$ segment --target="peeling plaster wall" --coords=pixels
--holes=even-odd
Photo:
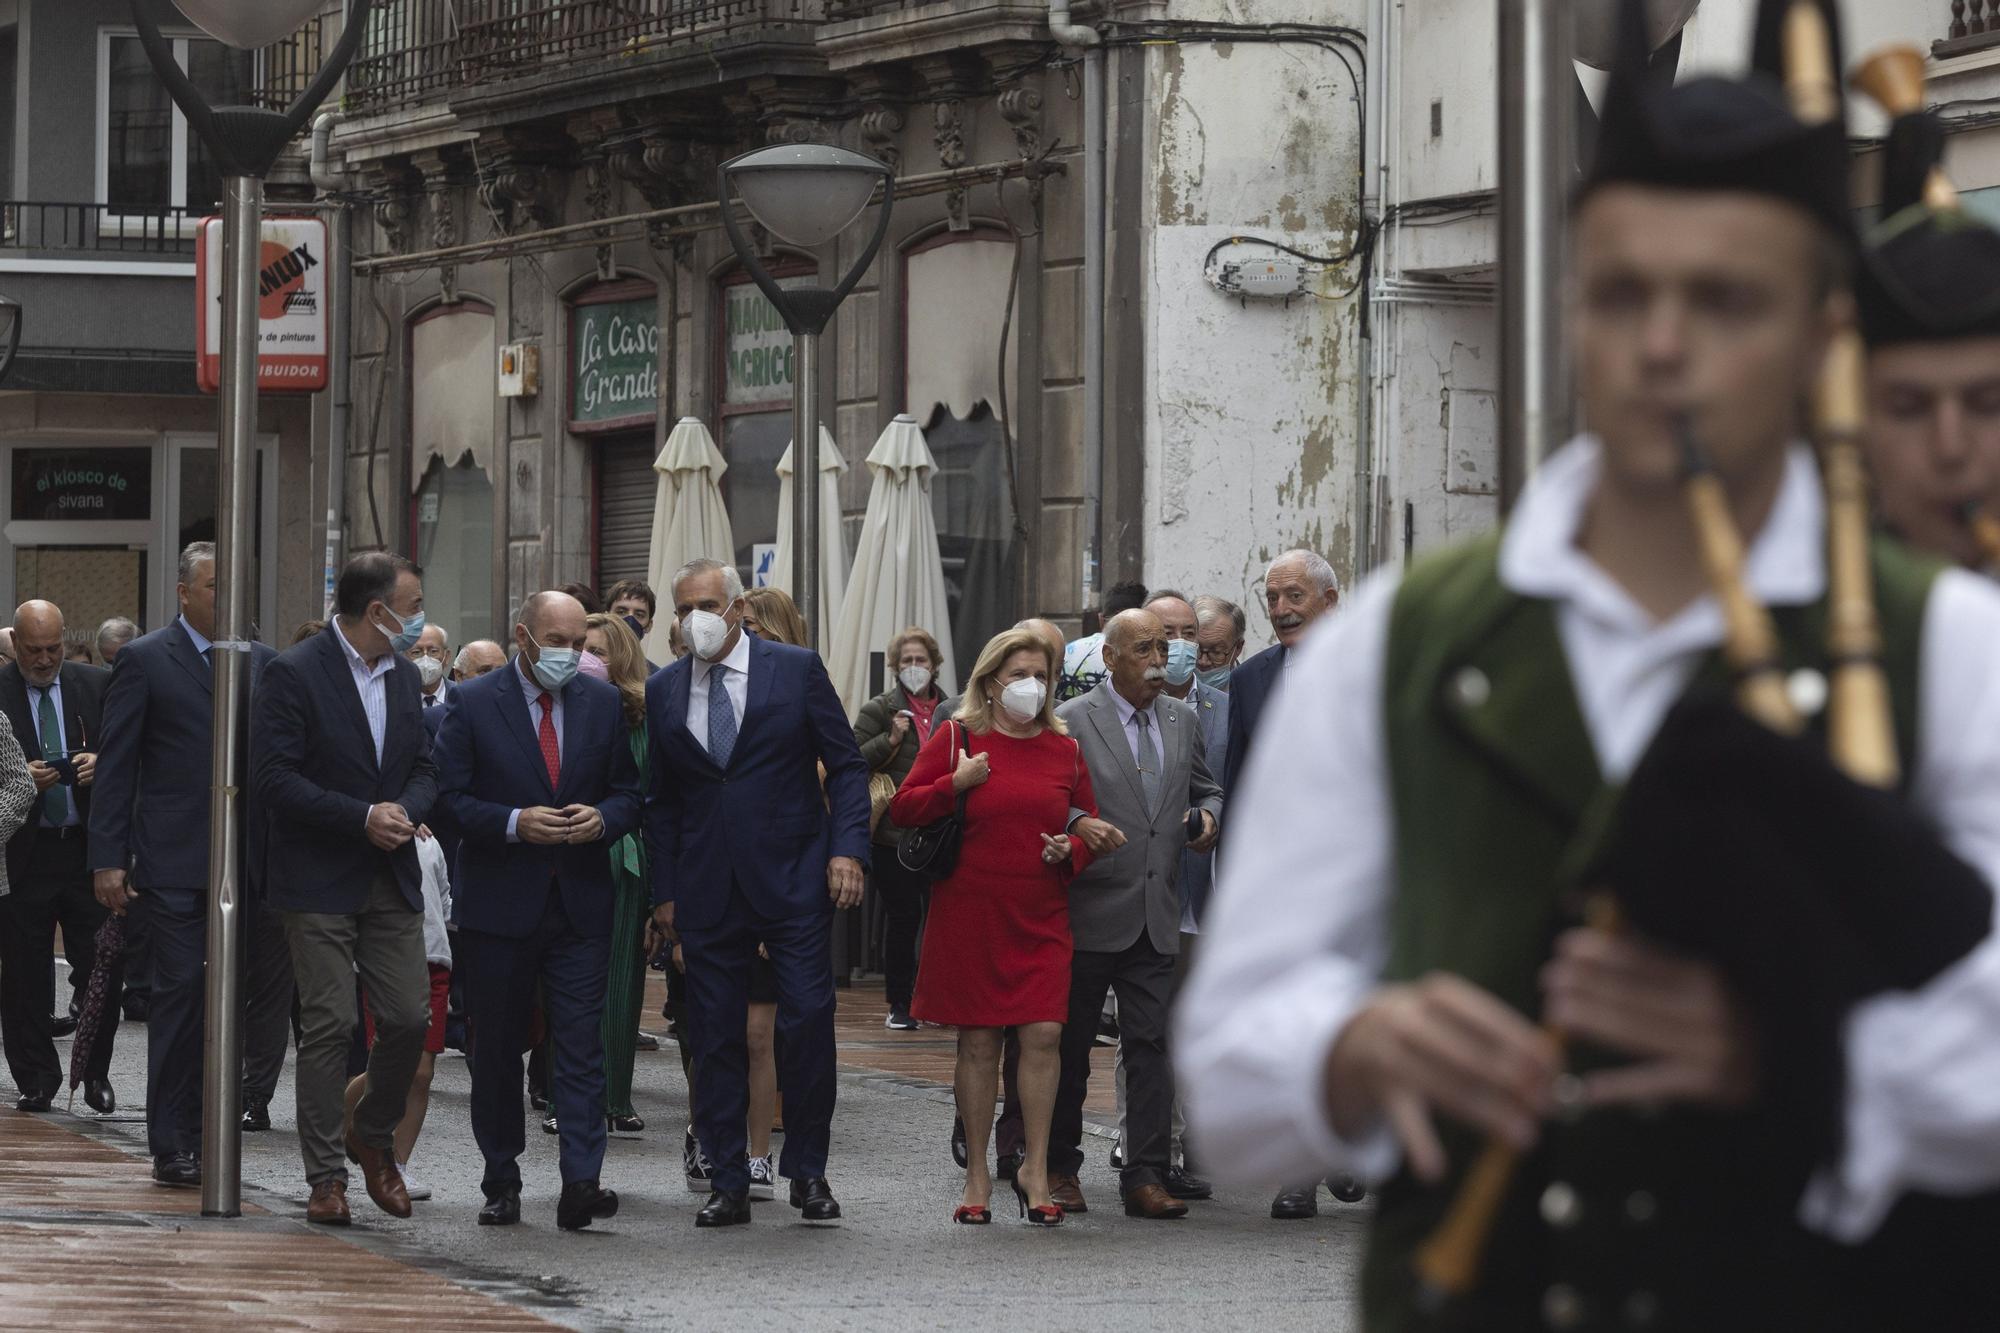
[[[1150,72],[1157,113],[1147,141],[1147,190],[1154,215],[1145,258],[1147,376],[1144,502],[1145,577],[1150,584],[1225,595],[1250,607],[1253,641],[1268,633],[1256,608],[1263,565],[1283,549],[1303,544],[1323,552],[1346,580],[1355,566],[1359,295],[1340,296],[1356,277],[1353,265],[1322,271],[1324,295],[1283,302],[1227,297],[1205,282],[1202,262],[1211,246],[1235,233],[1267,237],[1319,255],[1345,252],[1358,236],[1355,87],[1334,55],[1315,46],[1237,44],[1159,47]],[[1317,6],[1297,16],[1317,23],[1361,24],[1353,6]],[[1241,19],[1226,6],[1177,7],[1177,17]]]

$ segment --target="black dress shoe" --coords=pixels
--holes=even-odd
[[[1169,1195],[1178,1200],[1206,1200],[1212,1198],[1213,1190],[1211,1183],[1188,1172],[1184,1166],[1173,1166],[1165,1173],[1163,1184]]]
[[[608,1115],[607,1120],[607,1129],[609,1133],[636,1134],[643,1132],[646,1123],[638,1115]]]
[[[831,1221],[841,1218],[841,1210],[824,1177],[793,1181],[790,1188],[790,1205],[802,1213],[803,1221]]]
[[[1351,1176],[1337,1175],[1327,1179],[1328,1187],[1336,1199],[1345,1203],[1359,1203],[1365,1199],[1367,1192],[1365,1184]]]
[[[61,1038],[73,1035],[78,1025],[77,1015],[73,1012],[68,1014],[55,1016],[51,1018],[51,1035],[56,1038]]]
[[[88,1106],[99,1114],[108,1115],[113,1114],[117,1108],[117,1102],[114,1090],[106,1078],[91,1078],[84,1081],[84,1098]]]
[[[753,1219],[747,1193],[729,1193],[717,1190],[711,1193],[708,1199],[697,1213],[695,1223],[698,1228],[722,1227],[748,1224]]]
[[[159,1156],[154,1159],[153,1178],[156,1184],[173,1187],[200,1187],[201,1175],[198,1160],[190,1153],[176,1153]]]
[[[541,1122],[542,1131],[549,1135],[555,1135],[559,1133],[558,1119],[555,1113],[551,1112],[544,1116]]]
[[[518,1223],[520,1216],[520,1197],[518,1187],[499,1189],[488,1194],[486,1202],[478,1214],[478,1224],[482,1226],[508,1226]]]
[[[558,1206],[557,1223],[560,1229],[573,1231],[587,1228],[593,1220],[608,1219],[618,1212],[619,1200],[615,1192],[601,1189],[596,1180],[568,1182],[563,1187]]]
[[[1114,1141],[1114,1142],[1108,1156],[1108,1161],[1111,1171],[1123,1171],[1125,1164],[1122,1138]]]
[[[999,1155],[996,1160],[995,1177],[1002,1181],[1011,1181],[1015,1179],[1019,1168],[1023,1163],[1025,1158],[1025,1150],[1017,1150],[1013,1152]]]
[[[17,1101],[16,1109],[23,1112],[42,1113],[50,1111],[54,1095],[51,1091],[43,1093],[23,1093]]]
[[[951,1153],[955,1164],[962,1169],[968,1166],[969,1150],[965,1127],[962,1118],[955,1118],[951,1136]]]
[[[1282,1190],[1274,1199],[1270,1211],[1271,1218],[1278,1220],[1299,1220],[1318,1216],[1317,1191],[1318,1181],[1310,1185]]]
[[[272,1126],[267,1101],[262,1098],[246,1098],[243,1103],[240,1125],[242,1132],[258,1132],[270,1130]]]

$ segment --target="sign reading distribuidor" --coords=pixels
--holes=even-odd
[[[259,391],[309,392],[324,389],[327,383],[326,228],[322,220],[269,218],[262,222],[259,267]],[[196,258],[198,385],[205,392],[218,392],[221,381],[223,224],[218,216],[200,222]]]

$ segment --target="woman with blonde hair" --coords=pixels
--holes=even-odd
[[[804,619],[790,595],[782,589],[770,586],[747,590],[744,595],[746,610],[743,620],[744,627],[761,638],[774,642],[805,648],[807,635]]]
[[[607,992],[602,1017],[602,1035],[605,1053],[607,1127],[613,1133],[636,1134],[645,1128],[632,1103],[632,1087],[645,974],[644,936],[651,917],[651,899],[643,832],[633,832],[611,847],[614,897]],[[620,692],[628,740],[638,765],[643,790],[650,774],[645,699],[647,663],[638,639],[621,618],[595,612],[586,617],[585,653],[603,662],[610,681]]]
[[[1047,641],[1034,632],[1013,628],[994,637],[980,653],[955,717],[934,730],[890,806],[890,818],[906,829],[930,824],[952,815],[963,800],[963,830],[953,871],[933,885],[912,1009],[917,1018],[959,1028],[954,1088],[969,1147],[964,1193],[954,1222],[990,1223],[991,1174],[987,1157],[1005,1028],[1016,1027],[1020,1044],[1018,1084],[1027,1148],[1013,1183],[1023,1218],[1039,1225],[1059,1225],[1064,1212],[1050,1200],[1047,1151],[1060,1062],[1059,1043],[1068,1005],[1072,950],[1067,907],[1068,884],[1090,858],[1082,842],[1066,835],[1072,809],[1095,816],[1096,803],[1079,747],[1055,715],[1052,685],[1060,668]]]

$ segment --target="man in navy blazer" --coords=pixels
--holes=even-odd
[[[213,705],[212,638],[215,631],[214,543],[196,541],[180,554],[177,592],[180,614],[172,623],[127,643],[117,657],[104,700],[87,845],[96,898],[114,913],[130,913],[151,944],[153,975],[147,1030],[147,1137],[156,1183],[197,1187],[202,1130],[201,1087],[204,1035]],[[245,880],[253,901],[260,885],[265,825],[253,795],[243,818]],[[275,652],[266,645],[252,644],[250,676],[253,701]],[[255,940],[260,910],[253,906],[245,941]]]
[[[671,589],[688,655],[652,676],[646,688],[652,778],[645,816],[657,926],[684,943],[690,1026],[700,1073],[694,1115],[697,1136],[712,1165],[712,1193],[696,1218],[698,1227],[748,1223],[746,1020],[752,960],[761,941],[770,957],[779,987],[778,1037],[787,1126],[780,1172],[791,1179],[790,1202],[810,1221],[831,1221],[841,1212],[824,1178],[836,1084],[831,929],[832,911],[859,904],[869,847],[868,773],[844,710],[817,653],[759,639],[742,629],[743,589],[734,567],[704,558],[677,572]]]
[[[537,981],[541,982],[553,1051],[551,1087],[560,1133],[559,1227],[574,1231],[617,1212],[618,1197],[598,1184],[607,1141],[601,1020],[608,979],[613,888],[609,847],[639,826],[643,797],[616,687],[576,674],[586,632],[584,607],[568,593],[540,591],[525,602],[513,631],[518,649],[513,665],[460,685],[442,725],[438,743],[440,805],[460,838],[457,968],[464,973],[474,1041],[471,1106],[474,1134],[485,1158],[481,1225],[511,1225],[519,1220],[523,1061]]]
[[[311,1194],[307,1220],[336,1225],[349,1223],[342,1149],[361,1166],[369,1195],[386,1213],[407,1218],[411,1208],[393,1156],[392,1139],[422,1052],[430,1006],[420,869],[413,841],[417,826],[427,821],[437,793],[430,738],[421,720],[419,672],[404,655],[420,635],[424,621],[421,571],[404,557],[373,551],[351,559],[336,584],[336,616],[325,630],[282,653],[267,667],[253,709],[251,785],[270,818],[266,901],[284,914],[298,992],[302,1032],[296,1073],[299,1138]],[[353,984],[358,969],[376,1031],[364,1092],[348,1123],[344,1110],[348,1051],[356,1018]]]

